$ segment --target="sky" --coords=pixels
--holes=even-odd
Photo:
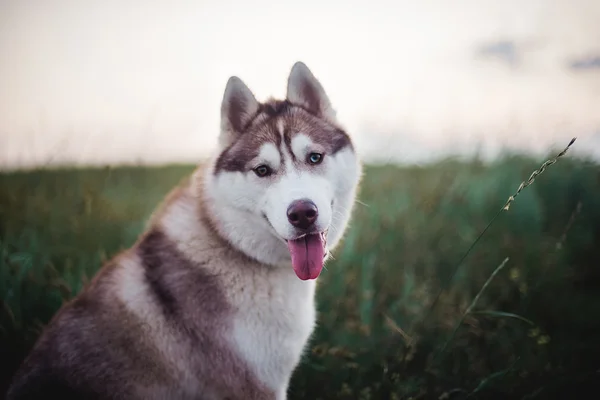
[[[573,136],[579,137],[572,152],[600,157],[600,1],[594,0],[454,0],[407,1],[401,0],[336,1],[194,0],[0,0],[0,169],[57,164],[98,164],[198,162],[216,149],[220,104],[227,79],[235,74],[247,84],[259,100],[285,96],[286,82],[292,64],[299,60],[305,62],[321,82],[365,161],[423,162],[445,155],[468,155],[478,151],[490,158],[503,149],[526,151],[538,154],[564,147]]]

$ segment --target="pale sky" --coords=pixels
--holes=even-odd
[[[194,162],[206,156],[217,144],[220,102],[228,76],[238,75],[261,101],[272,95],[284,97],[287,75],[295,60],[304,61],[325,87],[340,117],[366,160],[422,161],[441,154],[470,152],[478,145],[491,153],[502,147],[542,152],[552,147],[564,147],[572,136],[579,137],[574,152],[593,153],[600,158],[600,0],[410,1],[394,0],[343,1],[151,0],[0,0],[0,168],[57,163],[87,164],[149,162]]]

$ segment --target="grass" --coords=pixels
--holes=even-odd
[[[449,160],[422,167],[367,166],[352,224],[344,241],[320,278],[318,294],[319,324],[304,360],[292,379],[290,399],[355,399],[572,398],[577,391],[598,386],[600,362],[600,167],[589,161],[565,157],[520,194],[507,211],[502,211],[462,263],[458,263],[518,184],[538,168],[540,161],[512,154],[487,167],[476,159],[464,162]],[[116,168],[15,172],[0,174],[0,393],[4,393],[11,376],[47,322],[62,303],[78,293],[104,261],[136,239],[150,213],[170,188],[193,169],[190,165],[153,168]]]

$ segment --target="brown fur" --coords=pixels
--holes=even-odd
[[[15,376],[7,398],[11,400],[51,398],[72,399],[196,399],[181,388],[198,378],[191,386],[203,393],[202,399],[274,399],[275,395],[258,382],[244,363],[221,339],[228,322],[227,316],[231,309],[221,287],[221,280],[205,266],[215,262],[210,258],[216,254],[208,252],[207,259],[192,261],[161,231],[159,224],[154,223],[132,248],[116,257],[100,271],[84,291],[61,309],[48,325],[31,352]],[[139,268],[144,280],[139,282],[141,301],[151,307],[153,313],[148,321],[131,311],[131,305],[126,306],[117,294],[120,274],[130,268]],[[229,259],[247,261],[244,255],[229,247],[212,231],[210,224],[204,223],[206,230],[213,235],[213,249],[227,252]],[[166,209],[186,195],[184,188],[176,188],[162,207]],[[180,354],[187,372],[184,377],[176,359]],[[204,215],[197,215],[200,221],[205,220]],[[160,214],[154,217],[158,222]]]
[[[318,143],[324,147],[326,154],[334,154],[348,146],[353,146],[350,137],[341,128],[318,117],[301,107],[285,101],[272,100],[265,103],[261,103],[258,112],[243,129],[240,134],[240,138],[236,141],[221,154],[216,165],[215,172],[224,171],[247,171],[255,167],[248,163],[257,156],[262,143],[272,142],[277,148],[281,148],[282,136],[278,128],[278,121],[283,118],[286,129],[283,133],[283,140],[289,152],[293,156],[291,148],[292,135],[300,133],[305,134],[311,138],[313,142]],[[300,165],[305,164],[306,160],[295,160]]]

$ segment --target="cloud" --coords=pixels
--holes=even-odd
[[[570,61],[568,65],[571,70],[581,71],[592,70],[600,70],[600,55],[594,55],[575,59]]]
[[[520,62],[520,52],[515,42],[511,40],[499,40],[496,41],[484,43],[478,46],[475,51],[475,56],[479,58],[490,59],[496,60],[506,64],[511,67],[516,67]]]

